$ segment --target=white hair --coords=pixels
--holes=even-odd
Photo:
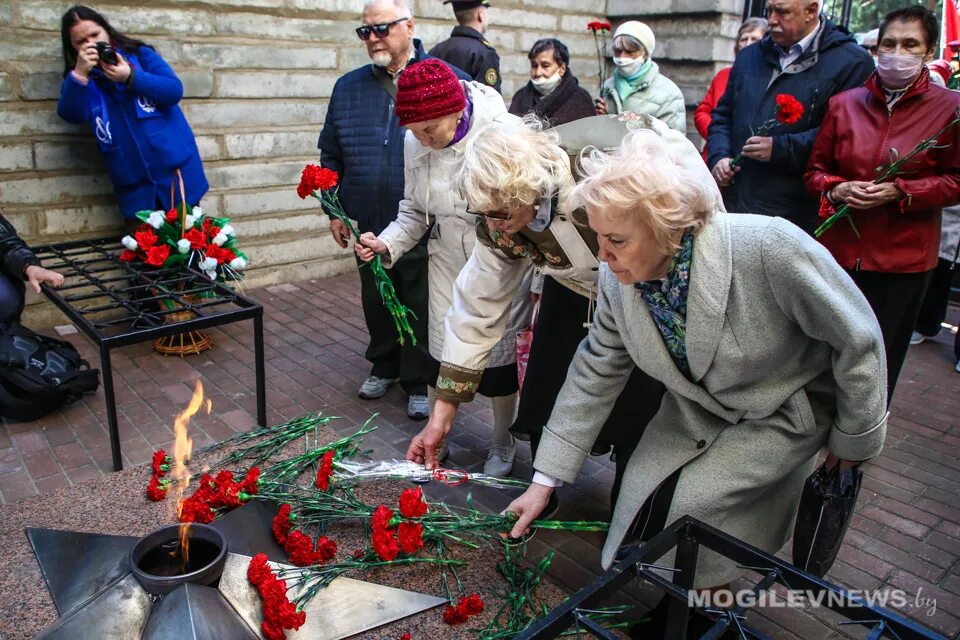
[[[619,148],[609,153],[593,148],[584,149],[580,156],[579,171],[583,178],[571,191],[569,206],[600,210],[609,208],[629,212],[640,219],[655,237],[659,246],[674,249],[676,232],[691,228],[695,234],[707,223],[715,208],[715,197],[709,186],[703,184],[701,167],[691,165],[695,161],[701,161],[700,157],[682,153],[653,130],[640,129],[631,132],[625,136]]]
[[[409,0],[365,0],[363,7],[364,12],[369,8],[384,4],[392,4],[398,11],[405,15],[412,16],[413,12]]]
[[[465,147],[461,169],[456,176],[462,195],[472,209],[483,212],[507,211],[537,203],[541,197],[548,197],[559,191],[560,203],[564,202],[572,180],[569,157],[558,145],[559,139],[555,132],[544,129],[543,123],[533,115],[527,115],[520,126],[504,126],[500,123],[492,123],[471,139]]]

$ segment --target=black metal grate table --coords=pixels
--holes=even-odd
[[[257,420],[262,427],[266,425],[266,413],[262,306],[221,283],[210,281],[203,273],[183,268],[157,268],[121,261],[118,257],[123,247],[115,238],[69,242],[33,248],[45,268],[60,272],[66,279],[58,290],[43,284],[43,293],[98,347],[107,412],[114,471],[122,470],[122,464],[110,352],[114,348],[250,319],[254,322]]]
[[[839,625],[856,625],[867,628],[866,640],[946,640],[946,638],[896,613],[803,571],[788,563],[689,516],[684,516],[642,545],[624,546],[615,564],[593,583],[574,594],[562,604],[516,636],[513,640],[544,640],[558,637],[574,626],[577,638],[589,636],[613,640],[618,637],[589,617],[603,601],[633,580],[640,578],[654,585],[671,597],[668,608],[666,640],[682,640],[688,637],[688,614],[692,606],[715,622],[699,640],[735,637],[741,640],[764,640],[768,637],[747,623],[749,607],[738,603],[731,608],[715,609],[691,602],[690,596],[700,547],[705,547],[737,563],[739,567],[758,574],[762,577],[752,590],[752,596],[760,597],[776,584],[797,592],[817,597],[820,605],[848,619]],[[675,567],[665,567],[654,564],[671,550],[676,550]],[[664,577],[663,572],[672,574],[672,579]]]

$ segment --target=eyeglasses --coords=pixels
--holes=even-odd
[[[492,219],[501,220],[505,220],[509,219],[509,214],[507,213],[496,211],[498,212],[479,212],[473,210],[468,206],[466,209],[466,213],[469,214]]]
[[[356,33],[361,40],[366,41],[370,39],[371,35],[375,34],[378,39],[383,39],[389,34],[391,27],[405,21],[410,20],[410,17],[403,17],[388,23],[361,26],[356,29]]]

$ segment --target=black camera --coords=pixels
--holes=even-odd
[[[100,41],[95,44],[100,61],[112,65],[116,65],[119,61],[117,54],[113,47],[107,42]]]

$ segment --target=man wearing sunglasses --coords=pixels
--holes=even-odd
[[[428,57],[420,41],[414,37],[415,23],[408,0],[370,0],[365,3],[360,26],[355,30],[372,62],[340,77],[334,88],[318,143],[321,165],[340,174],[339,197],[346,213],[356,222],[360,231],[378,234],[395,218],[404,189],[403,161],[404,133],[394,113],[396,78],[408,65]],[[408,253],[389,271],[399,298],[416,315],[412,321],[419,345],[399,345],[392,320],[382,303],[369,269],[360,269],[362,305],[370,339],[365,355],[372,365],[370,373],[359,389],[359,396],[366,399],[381,398],[397,380],[408,397],[407,413],[412,419],[428,418],[426,334],[427,310],[427,253],[424,243]],[[331,218],[330,231],[339,246],[345,249],[348,245],[349,233],[341,222]],[[459,78],[470,80],[463,72],[454,69]]]
[[[438,44],[431,50],[430,54],[462,69],[478,82],[493,87],[497,92],[501,92],[500,59],[493,45],[485,39],[484,35],[489,25],[487,9],[489,3],[485,0],[470,0],[466,1],[444,0],[443,4],[451,4],[459,25],[452,30],[450,38]]]

